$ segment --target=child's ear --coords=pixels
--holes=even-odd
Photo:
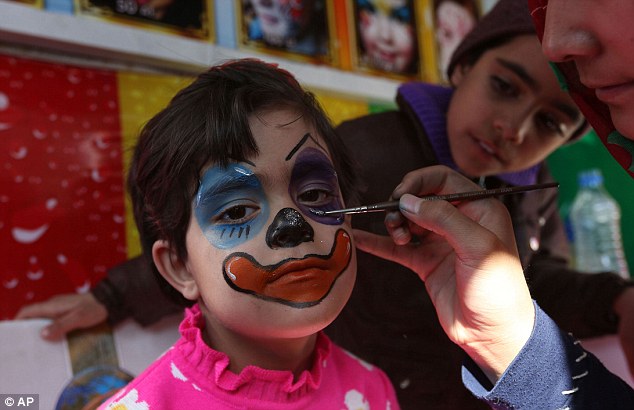
[[[462,81],[466,75],[470,70],[471,66],[469,65],[462,64],[458,64],[454,69],[450,78],[450,82],[453,87],[457,87]]]
[[[162,240],[158,240],[153,244],[152,251],[153,260],[159,272],[168,283],[183,295],[186,299],[194,301],[198,299],[199,293],[196,283],[192,275],[187,268],[186,263],[180,258],[175,250],[170,246],[169,242]]]

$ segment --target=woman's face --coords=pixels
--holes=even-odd
[[[448,137],[453,158],[461,171],[472,177],[524,170],[542,161],[549,154],[568,140],[583,122],[580,112],[568,94],[561,90],[555,76],[542,52],[537,37],[533,35],[522,35],[501,46],[487,51],[470,67],[457,67],[452,78],[456,89],[450,103],[447,119]]]
[[[338,209],[344,205],[330,155],[315,128],[291,110],[264,111],[250,117],[250,126],[260,153],[246,162],[232,163],[227,167],[211,166],[202,172],[199,190],[193,204],[193,216],[186,235],[188,257],[184,267],[194,280],[195,290],[185,296],[198,299],[210,329],[229,329],[248,338],[296,338],[313,334],[328,325],[338,314],[348,299],[355,281],[356,265],[349,221],[341,217],[321,217],[310,211]]]
[[[543,40],[543,51],[550,60],[556,62],[573,61],[578,71],[581,83],[595,92],[597,98],[608,106],[612,120],[616,128],[626,137],[634,140],[634,28],[632,24],[634,16],[634,2],[630,0],[550,0],[546,10],[546,21]]]
[[[365,57],[372,68],[398,73],[406,72],[410,67],[416,55],[416,47],[413,10],[406,0],[356,0],[359,11],[359,27],[361,38],[365,52]]]

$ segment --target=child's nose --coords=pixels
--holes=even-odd
[[[521,144],[524,138],[523,133],[521,130],[521,120],[513,118],[501,118],[494,120],[493,124],[495,132],[503,139],[512,142],[516,144]]]
[[[292,208],[283,208],[278,213],[269,227],[266,236],[266,243],[271,249],[286,248],[294,247],[304,242],[310,242],[314,240],[314,232],[311,226],[302,216],[298,211]]]

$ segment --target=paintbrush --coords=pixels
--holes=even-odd
[[[477,191],[439,195],[422,196],[421,200],[430,201],[442,200],[450,202],[456,202],[480,199],[489,197],[500,196],[550,188],[555,188],[559,186],[559,182],[546,183],[522,186],[507,187]],[[376,212],[394,210],[399,209],[399,200],[390,201],[350,208],[326,211],[310,209],[313,213],[320,216]]]

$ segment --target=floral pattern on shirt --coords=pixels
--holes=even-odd
[[[129,392],[119,399],[118,398],[113,401],[108,405],[107,410],[149,410],[150,408],[148,404],[144,401],[138,401],[138,392],[135,388],[129,391]]]

